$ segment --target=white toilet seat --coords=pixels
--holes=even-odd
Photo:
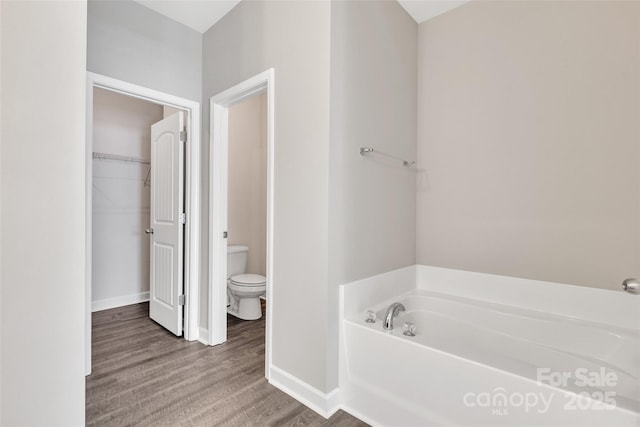
[[[266,291],[266,278],[263,276],[255,274],[238,274],[240,275],[235,275],[229,278],[227,285],[230,290],[237,292],[259,292]]]
[[[266,285],[266,279],[264,276],[256,274],[239,274],[233,276],[229,279],[229,283],[235,285],[245,287],[258,287]]]

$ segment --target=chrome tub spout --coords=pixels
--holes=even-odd
[[[393,319],[398,316],[399,312],[405,311],[404,305],[396,302],[390,305],[386,312],[384,317],[383,328],[385,330],[393,330]]]

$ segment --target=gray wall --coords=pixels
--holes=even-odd
[[[244,0],[205,34],[203,51],[204,61],[203,99],[208,100],[212,96],[271,67],[275,68],[276,93],[275,104],[275,222],[274,275],[273,364],[322,391],[327,391],[327,347],[328,335],[328,271],[329,116],[330,2],[317,1],[302,2],[292,1],[263,2]],[[207,195],[208,169],[208,148],[203,151],[203,184]],[[204,129],[208,129],[208,103],[204,102]],[[208,242],[204,238],[203,245],[205,260]],[[203,200],[202,206],[206,209],[209,201]],[[206,301],[206,292],[202,292],[202,301]],[[206,211],[202,218],[209,218]]]
[[[90,0],[88,4],[87,70],[160,91],[200,102],[202,95],[203,49],[203,35],[150,9],[130,0],[111,1],[107,0]],[[208,156],[208,133],[206,138],[202,138],[202,162],[206,167]],[[202,326],[206,326],[207,308],[204,304],[201,310]],[[207,216],[202,216],[203,237],[207,230]],[[203,110],[203,120],[208,120],[208,112]],[[205,168],[202,183],[208,183]],[[206,237],[202,248],[207,249]],[[201,107],[207,108],[206,101]],[[205,251],[203,262],[207,260]]]
[[[2,392],[0,425],[9,426],[79,426],[85,423],[84,339],[85,329],[85,150],[86,2],[10,2],[4,1],[0,3],[2,45],[1,98],[2,109],[0,154],[2,171],[0,242],[2,296],[0,341],[2,350],[0,371]]]
[[[640,2],[472,2],[420,25],[418,136],[419,167],[427,170],[419,178],[417,260],[422,264],[604,288],[618,289],[623,278],[640,275],[640,44]]]
[[[416,159],[417,47],[417,24],[396,1],[377,1],[357,2],[337,1],[332,3],[331,43],[331,193],[332,279],[339,284],[388,271],[415,263],[415,208],[416,178],[414,170],[404,167],[401,162],[374,154],[364,157],[359,154],[359,148],[365,146],[406,159]]]
[[[88,32],[87,70],[199,102],[202,93],[202,34],[130,0],[107,1],[103,0],[91,0],[88,4]]]
[[[89,70],[194,99],[203,98],[203,141],[208,141],[208,97],[271,67],[276,67],[276,206],[275,293],[281,296],[275,308],[274,364],[325,391],[337,386],[337,286],[342,283],[415,263],[415,174],[395,162],[387,162],[378,157],[362,158],[357,151],[363,144],[412,160],[416,155],[416,137],[417,25],[395,1],[349,2],[266,2],[244,1],[205,34],[202,51],[195,55],[198,34],[130,1],[120,2],[90,1],[89,6]],[[208,143],[203,143],[203,236],[207,236],[208,200]],[[200,324],[207,327],[208,264],[203,261]],[[203,91],[196,97],[190,95],[199,76],[186,74],[203,70]],[[208,240],[203,238],[203,260],[208,260]],[[180,61],[172,61],[175,55],[188,55]],[[203,69],[197,64],[200,53],[203,59]],[[302,317],[309,323],[298,323]]]
[[[416,159],[417,47],[418,25],[396,1],[333,1],[331,13],[331,96],[330,193],[330,317],[332,335],[337,336],[337,297],[338,285],[416,263],[416,179],[415,170],[406,168],[400,162],[373,154],[363,158],[359,153],[360,147],[367,146],[406,159]],[[333,362],[337,363],[337,339],[331,342],[336,346]]]

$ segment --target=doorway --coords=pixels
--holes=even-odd
[[[227,273],[228,281],[228,324],[234,317],[246,321],[258,320],[264,313],[266,286],[266,155],[267,148],[266,133],[266,92],[264,91],[232,105],[229,109],[228,184],[228,225],[227,251],[228,261]]]
[[[163,324],[166,320],[176,327],[167,329],[191,342],[198,339],[200,225],[199,202],[200,180],[200,104],[195,102],[97,74],[87,72],[86,194],[86,308],[85,375],[91,374],[91,331],[93,260],[93,217],[94,159],[130,162],[149,167],[142,186],[150,186],[156,181],[155,189],[168,185],[172,186],[170,202],[167,198],[154,202],[154,192],[150,190],[150,201],[149,206],[152,222],[146,231],[152,238],[149,263],[161,263],[156,265],[166,265],[161,274],[149,274],[149,280],[162,280],[176,284],[173,288],[160,288],[165,293],[156,295],[157,309],[154,315]],[[101,141],[94,141],[94,90],[101,96],[123,96],[153,106],[162,111],[161,120],[150,128],[150,144],[147,151],[148,157],[133,155],[111,155],[94,149],[100,147]],[[171,205],[171,214],[162,213],[162,207]],[[183,298],[175,292],[178,285],[183,288]],[[136,171],[125,171],[140,178],[140,170]],[[154,164],[161,166],[165,165],[157,170],[153,169]],[[137,296],[144,299],[144,291]],[[165,230],[171,221],[171,230]],[[158,238],[153,236],[158,228]],[[169,310],[168,300],[173,301]],[[180,149],[184,144],[184,155]],[[170,174],[165,171],[174,168]],[[119,138],[113,138],[117,144]]]
[[[273,261],[274,245],[274,141],[275,69],[270,69],[212,97],[210,101],[211,126],[210,179],[209,198],[210,202],[209,227],[209,337],[208,344],[215,345],[227,341],[227,277],[228,212],[229,200],[228,194],[229,174],[229,107],[262,93],[266,96],[266,261],[265,269],[266,287],[265,376],[270,379],[272,347],[271,342],[273,313],[275,302]]]

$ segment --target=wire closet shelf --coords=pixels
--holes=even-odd
[[[150,160],[142,158],[119,155],[97,152],[93,152],[93,158],[95,159],[108,160],[121,161],[135,163],[150,165]]]
[[[93,152],[92,155],[93,159],[119,161],[133,163],[148,165],[150,166],[151,163],[150,160],[142,158],[105,153],[97,152]],[[148,170],[144,180],[143,186],[146,187],[151,185],[151,181],[150,177],[151,167],[149,167],[149,170]]]

